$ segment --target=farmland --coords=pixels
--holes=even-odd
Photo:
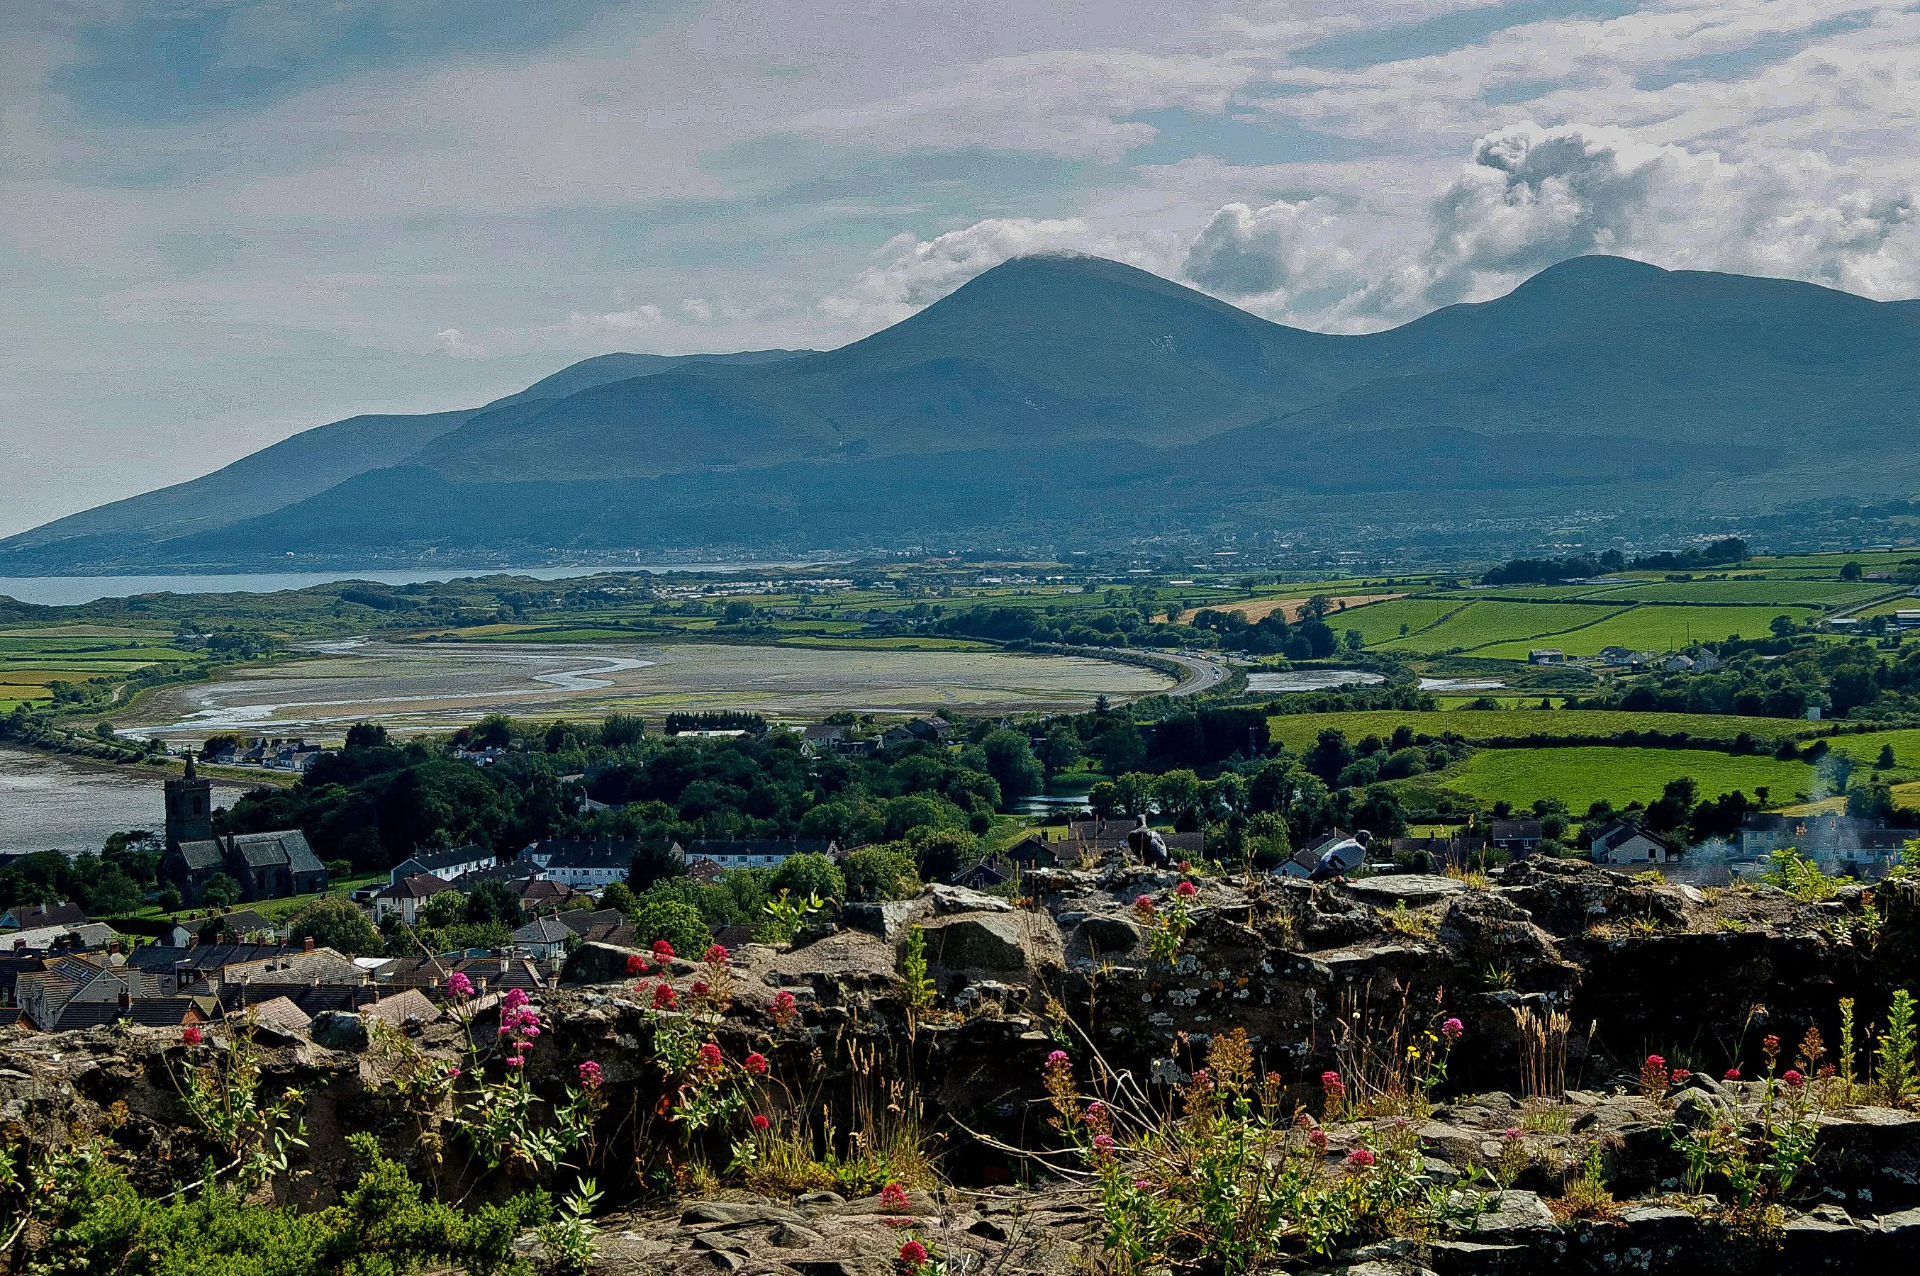
[[[1777,606],[1701,606],[1645,605],[1609,615],[1586,627],[1553,635],[1549,645],[1563,649],[1568,655],[1594,655],[1609,646],[1658,651],[1677,650],[1694,643],[1722,640],[1734,635],[1764,637],[1774,617],[1784,615],[1796,621],[1806,621],[1808,613]],[[1473,649],[1475,655],[1496,658],[1525,660],[1529,647],[1543,644],[1520,640],[1488,643]]]
[[[0,630],[0,713],[19,705],[32,705],[53,701],[55,683],[81,684],[96,678],[114,679],[154,665],[190,662],[199,658],[196,653],[171,646],[169,633],[138,629],[112,629],[90,626],[61,626],[44,628]]]
[[[1471,651],[1505,640],[1557,635],[1601,622],[1620,611],[1603,605],[1570,603],[1522,603],[1483,598],[1471,602],[1439,623],[1403,638],[1393,638],[1379,645],[1388,650],[1433,652],[1454,650]]]
[[[1752,798],[1758,788],[1767,787],[1772,803],[1786,802],[1801,794],[1812,796],[1816,788],[1815,768],[1803,762],[1781,762],[1768,757],[1736,757],[1708,751],[1604,747],[1485,750],[1445,773],[1447,787],[1489,803],[1502,799],[1524,809],[1540,798],[1558,798],[1577,816],[1603,799],[1618,808],[1634,801],[1649,803],[1660,797],[1665,783],[1684,776],[1694,779],[1703,798],[1739,791]]]
[[[1732,741],[1741,731],[1767,742],[1808,730],[1810,723],[1793,719],[1603,710],[1490,710],[1458,709],[1438,711],[1368,711],[1281,715],[1269,719],[1271,737],[1297,752],[1312,746],[1322,728],[1341,729],[1352,742],[1373,734],[1385,739],[1399,726],[1437,737],[1451,731],[1470,741],[1531,736],[1610,736],[1630,731],[1687,734],[1695,738]],[[1879,741],[1917,732],[1839,738],[1832,742],[1838,748],[1842,740],[1863,749],[1873,739],[1872,752],[1877,756]]]

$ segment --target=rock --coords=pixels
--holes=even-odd
[[[1058,969],[1064,965],[1062,942],[1051,918],[1041,914],[994,914],[970,913],[931,920],[925,927],[928,957],[950,970],[974,970],[1004,972],[1025,971],[1037,974],[1043,970]]]
[[[931,899],[935,913],[939,915],[953,915],[965,913],[1007,913],[1015,911],[1012,904],[1004,899],[967,888],[937,883],[926,888],[922,895]]]
[[[1534,1276],[1545,1268],[1536,1254],[1529,1247],[1515,1244],[1495,1244],[1467,1241],[1444,1240],[1434,1242],[1430,1248],[1430,1262],[1439,1276]]]
[[[846,1198],[837,1192],[826,1190],[806,1192],[795,1198],[795,1204],[801,1206],[841,1206],[846,1204]]]
[[[1398,901],[1413,907],[1435,902],[1466,891],[1464,881],[1442,875],[1424,874],[1392,874],[1359,879],[1348,883],[1345,889],[1366,902],[1391,909]]]
[[[324,1010],[314,1017],[309,1026],[308,1034],[315,1044],[327,1049],[358,1052],[366,1049],[369,1039],[367,1026],[359,1014],[350,1011]]]
[[[1737,1109],[1722,1096],[1701,1090],[1690,1089],[1683,1092],[1674,1105],[1674,1117],[1676,1122],[1691,1130],[1697,1130],[1714,1124],[1722,1118],[1731,1118],[1737,1115]]]
[[[1141,941],[1142,933],[1139,927],[1126,917],[1098,914],[1088,916],[1080,922],[1076,930],[1076,936],[1085,946],[1090,956],[1131,954]]]
[[[1553,1228],[1556,1224],[1554,1216],[1538,1195],[1528,1191],[1508,1190],[1489,1194],[1490,1207],[1476,1219],[1474,1231],[1478,1235],[1497,1237]]]
[[[740,1255],[720,1249],[712,1249],[705,1252],[705,1257],[715,1268],[727,1272],[736,1272],[745,1266],[746,1260]]]
[[[774,1228],[769,1237],[770,1243],[777,1248],[788,1249],[799,1249],[824,1244],[824,1237],[819,1233],[801,1225],[789,1223],[781,1223]]]
[[[856,902],[843,905],[840,914],[840,922],[849,928],[876,935],[885,940],[892,941],[901,936],[913,920],[925,913],[925,904],[918,900],[877,902]]]
[[[1003,1242],[1007,1239],[1009,1234],[1007,1228],[993,1219],[982,1218],[974,1222],[966,1229],[969,1233],[992,1241]]]
[[[633,956],[647,956],[637,949],[596,942],[584,943],[566,958],[561,974],[561,983],[573,985],[619,982],[628,979],[628,959]]]

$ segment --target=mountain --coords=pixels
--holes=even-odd
[[[1593,516],[1678,523],[1750,514],[1813,498],[1910,496],[1920,484],[1920,302],[1882,303],[1798,282],[1662,269],[1619,258],[1585,257],[1555,265],[1495,301],[1448,307],[1386,333],[1340,337],[1284,327],[1135,268],[1095,258],[1051,256],[1009,261],[899,324],[835,351],[678,358],[617,354],[586,361],[483,409],[428,418],[361,418],[308,432],[206,478],[0,540],[0,572],[131,565],[360,564],[425,556],[492,562],[706,547],[788,550],[927,543],[1035,547],[1173,534],[1293,535],[1302,529],[1423,528],[1425,536],[1488,520]]]

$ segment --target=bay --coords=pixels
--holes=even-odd
[[[158,834],[164,827],[163,782],[168,772],[155,768],[89,763],[60,755],[0,746],[0,853],[60,850],[71,854],[99,851],[110,833],[144,829]],[[213,791],[215,806],[230,806],[249,786],[215,779]]]

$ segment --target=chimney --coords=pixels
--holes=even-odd
[[[309,935],[304,938],[303,951],[308,952],[314,951],[315,945],[315,941],[313,936]]]
[[[118,1007],[122,1010],[130,1009],[131,999],[131,993],[127,988],[122,987],[118,995]]]

